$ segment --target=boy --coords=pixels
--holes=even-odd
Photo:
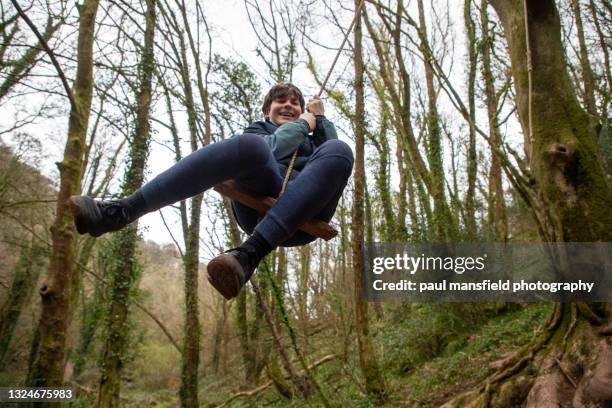
[[[353,160],[352,151],[346,143],[338,140],[334,125],[325,118],[323,102],[317,97],[312,98],[306,106],[301,91],[289,82],[273,86],[266,96],[262,108],[265,120],[256,122],[247,127],[242,134],[204,147],[184,158],[125,199],[110,201],[97,201],[85,196],[71,196],[71,204],[77,230],[81,234],[89,233],[93,236],[120,229],[147,213],[198,194],[225,180],[233,179],[243,188],[259,194],[275,197],[279,195],[288,164],[294,151],[300,149],[286,189],[273,208],[258,222],[259,212],[232,201],[233,210],[240,227],[251,236],[240,245],[212,259],[207,266],[209,282],[228,300],[236,296],[265,256],[278,246],[297,246],[312,242],[315,238],[297,229],[307,220],[317,218],[327,221],[331,219],[352,170]]]

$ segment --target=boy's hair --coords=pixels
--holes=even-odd
[[[277,99],[283,99],[287,97],[296,97],[299,101],[301,108],[302,112],[304,112],[305,106],[305,100],[302,94],[301,90],[291,83],[286,82],[284,83],[280,83],[272,87],[268,92],[264,99],[262,110],[263,114],[266,115],[269,113],[270,107],[272,102]]]

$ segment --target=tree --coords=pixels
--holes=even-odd
[[[543,199],[547,204],[544,237],[547,241],[587,242],[598,241],[610,241],[612,237],[612,212],[609,207],[612,191],[606,182],[596,142],[597,138],[596,129],[586,112],[580,107],[567,73],[563,47],[561,42],[559,16],[554,2],[549,0],[535,4],[528,4],[528,26],[530,53],[530,62],[525,51],[526,33],[521,1],[510,2],[490,1],[502,21],[510,52],[512,73],[515,86],[518,111],[532,170]],[[549,87],[550,79],[555,78],[555,87]],[[578,217],[580,223],[575,222]]]
[[[547,204],[539,209],[541,239],[551,242],[579,242],[610,241],[612,237],[612,211],[609,205],[612,199],[612,192],[606,182],[597,150],[595,130],[587,113],[580,107],[567,73],[563,46],[561,41],[559,15],[554,1],[490,0],[502,23],[509,48],[519,116],[540,200]],[[612,349],[610,343],[610,324],[599,331],[595,326],[606,322],[612,309],[610,304],[590,305],[582,303],[556,303],[553,313],[545,328],[535,340],[507,361],[499,372],[490,377],[478,390],[465,393],[454,399],[451,404],[475,406],[505,406],[525,403],[529,406],[559,406],[568,401],[568,389],[574,406],[587,406],[591,404],[609,404],[612,400]],[[578,380],[570,380],[569,373],[583,373]]]
[[[475,99],[475,91],[478,49],[476,40],[475,25],[472,16],[472,0],[464,0],[464,18],[468,41],[467,40],[468,58],[468,103],[470,120],[468,124],[469,128],[469,141],[467,162],[468,188],[466,194],[466,229],[468,240],[475,241],[477,237],[477,228],[475,216],[475,194],[477,170],[476,139],[476,132],[474,128],[476,118]]]
[[[0,308],[0,369],[4,366],[5,359],[16,326],[23,307],[30,300],[34,287],[38,280],[41,270],[44,266],[44,258],[45,254],[44,247],[33,238],[31,243],[23,248],[16,266],[11,286],[7,297]]]
[[[101,365],[101,374],[98,401],[98,407],[118,407],[121,382],[121,373],[129,346],[130,332],[128,318],[132,288],[138,279],[140,269],[136,257],[137,231],[138,223],[134,222],[114,235],[112,239],[111,250],[113,254],[109,271],[111,281],[109,310],[106,322],[106,336]],[[144,178],[144,170],[149,149],[150,129],[149,114],[152,96],[152,78],[154,70],[154,56],[155,12],[156,4],[155,0],[146,0],[145,35],[139,70],[141,81],[136,99],[136,120],[134,134],[130,150],[129,165],[124,177],[122,191],[124,197],[141,188]]]
[[[443,150],[440,118],[437,106],[437,92],[435,88],[432,61],[434,59],[428,39],[424,8],[422,0],[417,0],[419,19],[417,30],[420,42],[420,49],[423,55],[428,103],[426,117],[428,138],[427,145],[428,150],[427,155],[431,173],[432,183],[432,196],[434,204],[434,238],[440,242],[449,242],[457,236],[454,220],[446,200],[443,161]]]
[[[77,65],[76,77],[71,94],[71,107],[68,134],[63,160],[58,163],[60,174],[60,184],[54,224],[51,228],[52,238],[52,251],[47,276],[39,292],[42,299],[42,309],[38,327],[38,339],[34,353],[33,363],[28,374],[28,384],[32,386],[61,386],[63,380],[66,333],[70,320],[70,284],[74,270],[75,250],[74,246],[76,233],[68,203],[69,197],[80,192],[81,172],[85,140],[89,119],[92,95],[93,77],[93,67],[92,58],[95,23],[99,0],[85,0],[79,9],[79,25]]]
[[[363,234],[364,228],[365,169],[364,160],[364,133],[365,121],[363,73],[361,16],[357,16],[354,29],[354,62],[355,72],[354,76],[355,86],[355,121],[354,125],[355,139],[354,191],[353,200],[351,232],[354,285],[354,297],[358,347],[360,364],[365,380],[367,392],[381,400],[385,399],[385,390],[384,381],[373,348],[368,325],[368,310],[367,303],[362,300],[361,287],[361,276],[364,257],[362,245],[364,240]],[[355,8],[359,7],[359,1],[355,1]]]

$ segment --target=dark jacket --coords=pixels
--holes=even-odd
[[[337,134],[333,123],[321,115],[316,118],[316,128],[310,136],[307,120],[301,119],[278,126],[268,119],[264,121],[258,121],[251,124],[244,130],[243,134],[254,134],[262,136],[266,141],[270,147],[275,158],[281,164],[288,165],[295,150],[299,147],[298,155],[293,169],[301,170],[316,147],[328,140],[337,139]]]

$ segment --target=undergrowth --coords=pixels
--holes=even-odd
[[[500,313],[499,304],[423,304],[409,306],[409,312],[404,305],[391,312],[382,324],[372,323],[376,351],[385,372],[389,398],[384,407],[429,407],[438,406],[456,394],[476,385],[495,369],[490,364],[530,341],[551,312],[551,305],[544,303],[517,305]],[[333,406],[370,407],[381,406],[364,394],[356,350],[343,363],[339,358],[321,367],[315,372]],[[303,408],[323,406],[316,396],[309,400],[294,398],[290,400],[281,397],[270,387],[267,391],[249,400],[237,399],[229,407],[258,407],[262,406]],[[213,400],[218,403],[223,401],[222,396],[217,394]]]

